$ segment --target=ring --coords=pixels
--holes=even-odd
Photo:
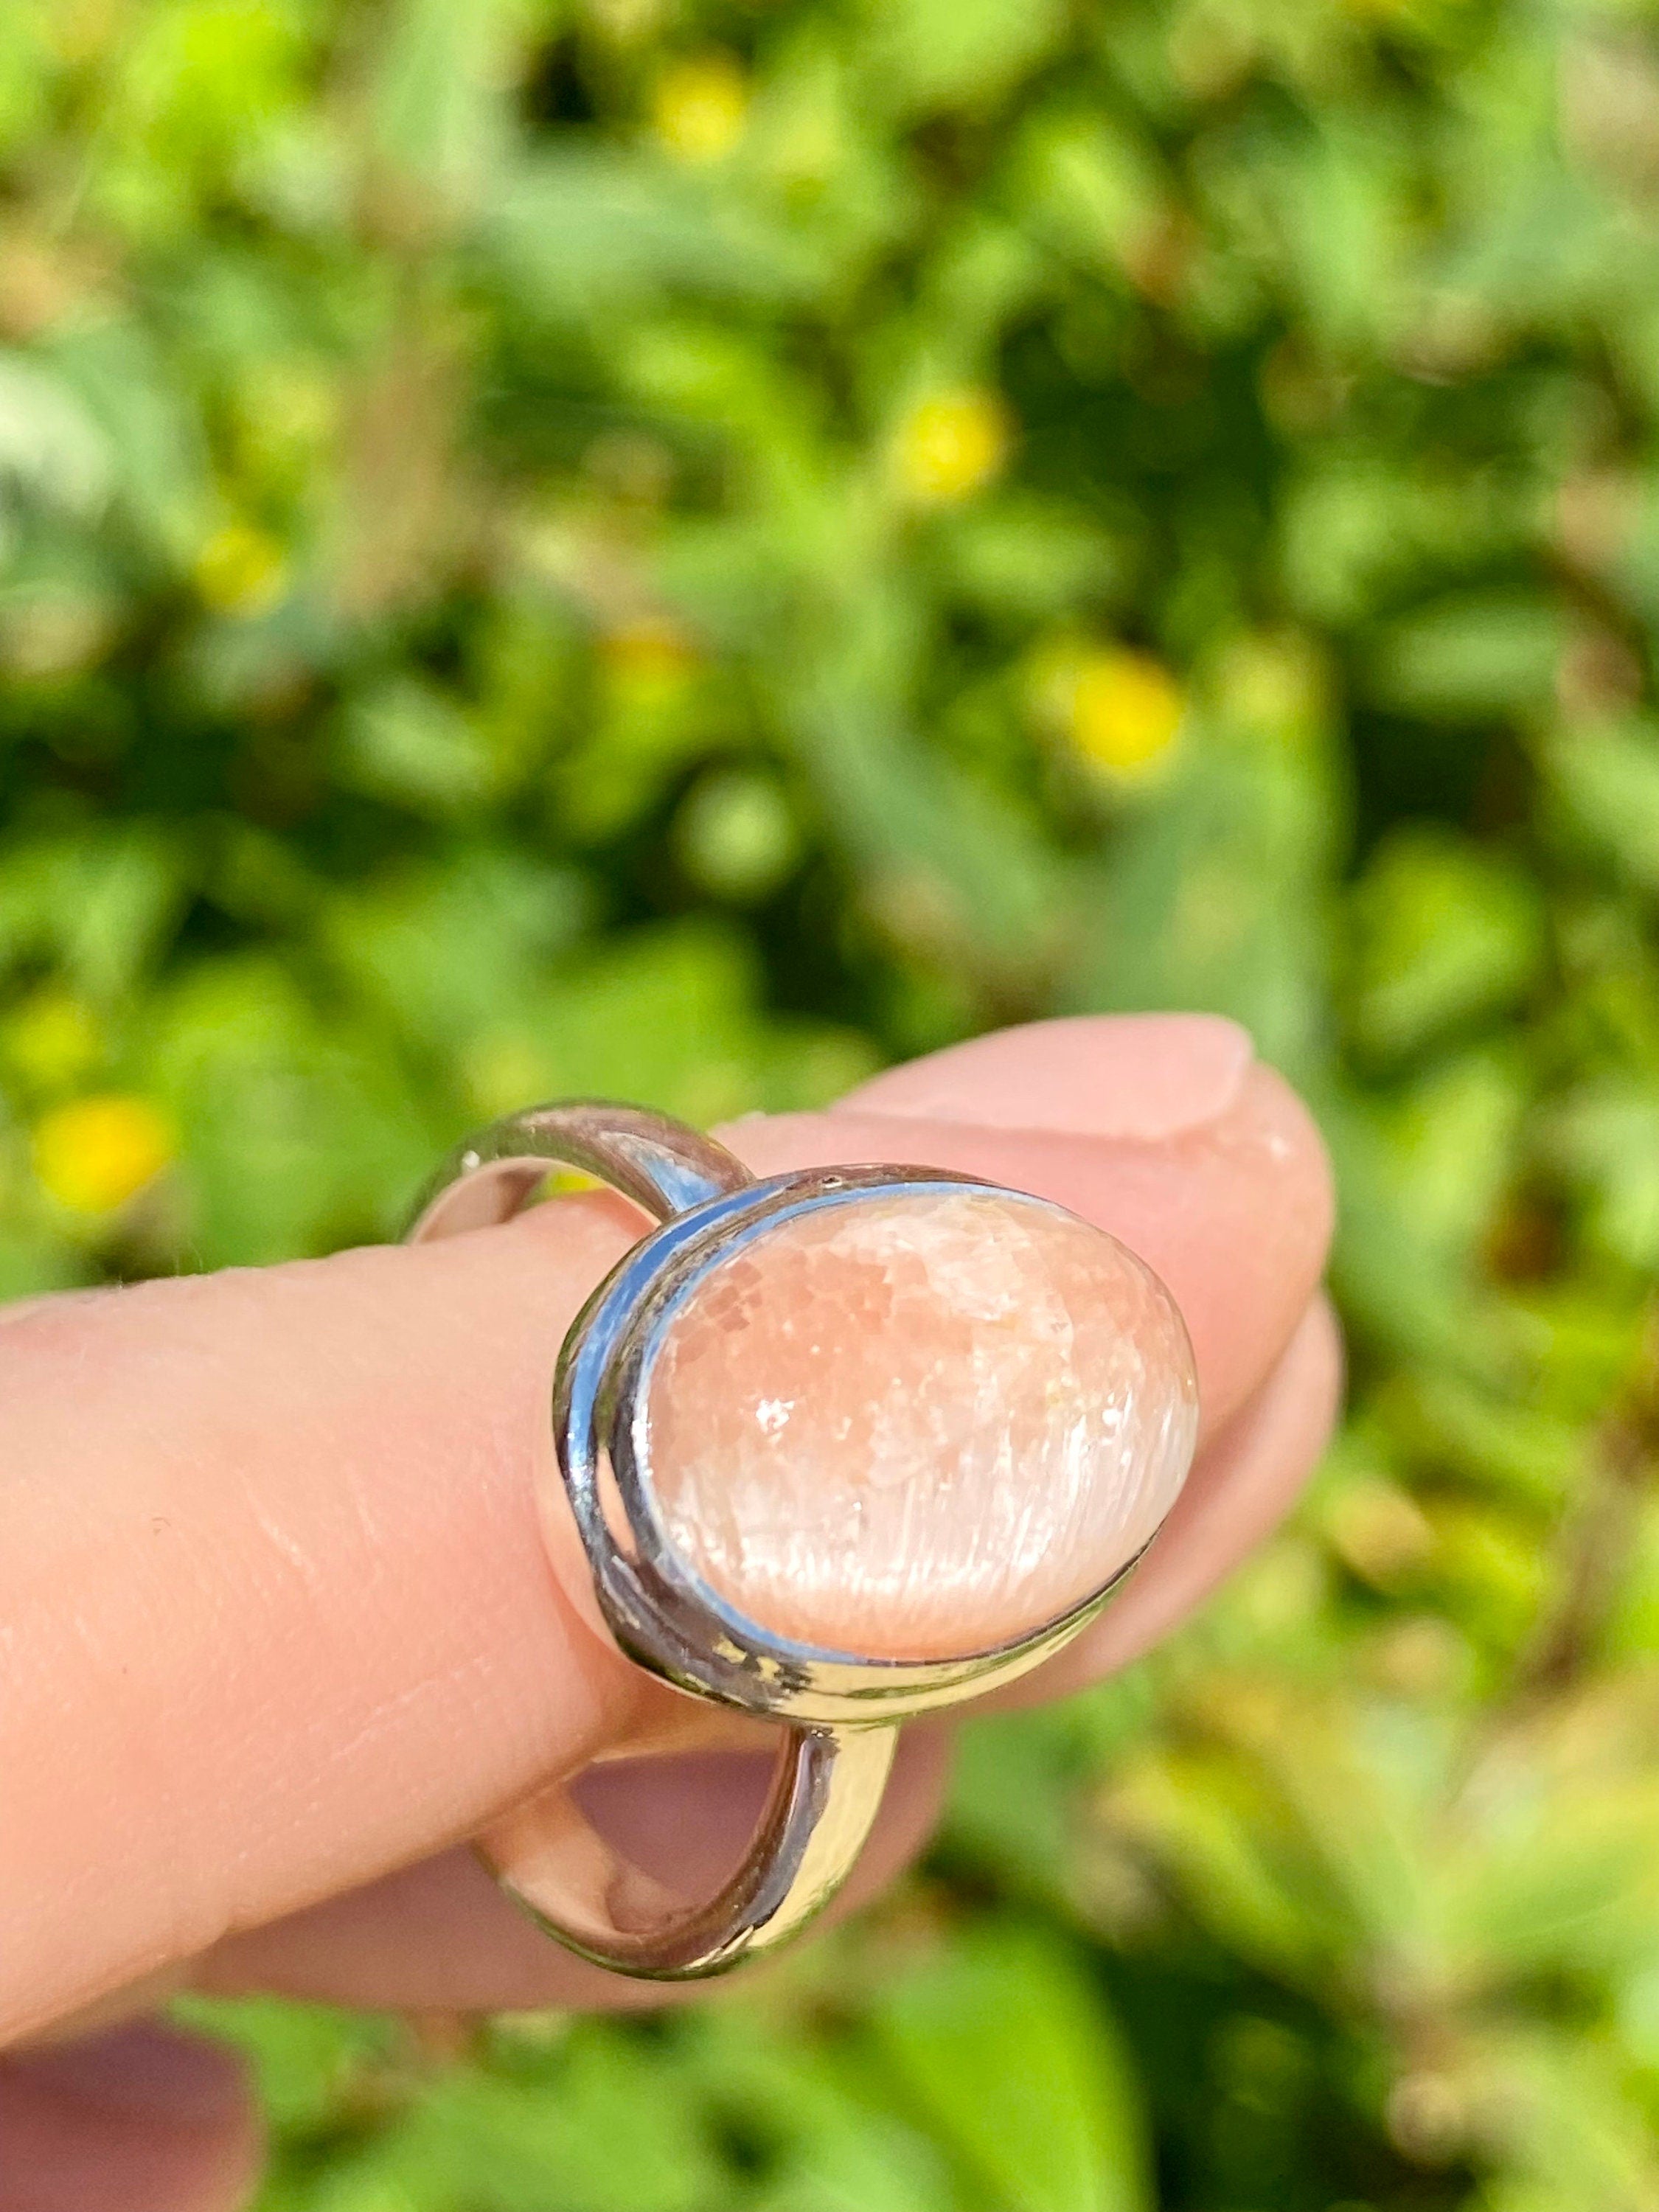
[[[1174,1299],[1152,1271],[1110,1237],[1054,1202],[948,1170],[890,1164],[810,1170],[757,1179],[723,1146],[665,1116],[626,1106],[574,1101],[507,1116],[457,1147],[434,1175],[407,1235],[416,1242],[507,1220],[561,1169],[594,1178],[636,1204],[653,1224],[593,1293],[567,1332],[552,1376],[552,1431],[558,1475],[543,1516],[573,1516],[603,1626],[629,1661],[684,1693],[783,1725],[770,1791],[742,1866],[710,1900],[692,1905],[614,1850],[562,1778],[499,1820],[477,1845],[498,1881],[548,1933],[586,1959],[632,1977],[673,1980],[718,1973],[784,1941],[823,1907],[849,1874],[878,1808],[901,1720],[981,1694],[1034,1668],[1079,1632],[1132,1570],[1178,1495],[1194,1449],[1198,1398],[1190,1343]]]

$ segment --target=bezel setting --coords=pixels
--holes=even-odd
[[[653,1486],[652,1371],[674,1320],[720,1267],[780,1225],[808,1213],[892,1197],[975,1190],[1075,1220],[1052,1202],[957,1171],[890,1164],[810,1170],[757,1180],[720,1145],[656,1112],[605,1102],[576,1100],[536,1107],[507,1116],[456,1146],[432,1178],[406,1233],[417,1243],[508,1221],[554,1171],[574,1168],[631,1200],[658,1224],[625,1254],[568,1327],[554,1370],[550,1412],[559,1483],[544,1513],[562,1515],[568,1501],[602,1624],[629,1661],[681,1692],[779,1724],[768,1800],[742,1864],[710,1899],[691,1905],[630,1867],[586,1815],[570,1776],[556,1776],[477,1838],[476,1849],[502,1887],[550,1936],[600,1966],[637,1978],[677,1982],[722,1973],[793,1937],[824,1908],[847,1878],[878,1814],[902,1719],[978,1695],[1038,1666],[1084,1628],[1136,1565],[1139,1553],[1081,1602],[1018,1638],[944,1659],[883,1658],[800,1642],[770,1630],[724,1598],[670,1541]],[[564,1571],[562,1536],[549,1524],[556,1571]]]
[[[553,1428],[559,1468],[606,1626],[628,1657],[686,1692],[760,1715],[825,1723],[889,1722],[946,1705],[1013,1680],[1056,1652],[1091,1620],[1137,1563],[1138,1553],[1077,1605],[1020,1638],[943,1660],[889,1659],[794,1640],[769,1628],[725,1599],[672,1545],[656,1505],[651,1468],[650,1379],[672,1322],[718,1270],[770,1231],[801,1216],[900,1194],[911,1197],[976,1189],[1060,1216],[1066,1209],[981,1179],[944,1170],[884,1164],[777,1176],[708,1199],[660,1226],[628,1253],[582,1309],[567,1336],[553,1382]]]

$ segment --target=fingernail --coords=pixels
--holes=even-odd
[[[1141,1142],[1161,1142],[1218,1121],[1236,1100],[1254,1059],[1251,1039],[1240,1025],[1217,1016],[1171,1014],[1064,1018],[987,1035],[878,1075],[843,1097],[834,1110],[867,1115],[1052,1132]]]
[[[246,2094],[242,2065],[230,2051],[197,2037],[177,2033],[150,2021],[131,2024],[84,2040],[31,2051],[8,2061],[10,2070],[48,2094],[108,2112],[164,2118],[186,2126],[210,2126],[222,2122],[242,2107]]]

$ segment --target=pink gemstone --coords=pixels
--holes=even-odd
[[[1186,1475],[1196,1427],[1196,1387],[1187,1332],[1171,1298],[1152,1273],[1110,1237],[1052,1208],[968,1188],[956,1194],[884,1194],[782,1222],[707,1277],[671,1324],[647,1383],[653,1490],[673,1546],[724,1598],[777,1634],[871,1657],[932,1658],[969,1654],[1030,1633],[1080,1602],[1140,1549],[1163,1521]]]

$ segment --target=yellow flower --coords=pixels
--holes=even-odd
[[[100,1047],[96,1024],[89,1009],[81,1000],[61,990],[47,988],[36,993],[20,1007],[5,1027],[5,1056],[27,1084],[46,1091],[61,1090],[82,1080],[99,1060]]]
[[[76,1212],[103,1215],[119,1207],[155,1178],[173,1156],[173,1131],[157,1109],[142,1097],[105,1094],[82,1099],[53,1109],[37,1124],[33,1136],[33,1164],[39,1182],[59,1203]]]
[[[282,546],[270,533],[246,523],[234,522],[216,531],[202,548],[195,565],[195,581],[204,600],[217,612],[248,619],[267,611],[281,599],[286,582],[286,563]]]
[[[647,617],[619,625],[604,635],[599,643],[599,659],[613,696],[626,704],[646,707],[665,703],[682,692],[698,664],[693,644],[675,624],[661,618]]]
[[[961,501],[994,477],[1004,465],[1011,440],[1007,411],[998,393],[984,388],[972,387],[933,396],[915,406],[900,428],[896,451],[897,471],[905,492],[918,503],[938,504]]]
[[[749,101],[749,85],[740,65],[730,54],[715,51],[671,63],[659,76],[653,94],[652,121],[656,137],[672,154],[689,162],[702,164],[715,162],[731,151],[743,135]]]
[[[1057,688],[1060,690],[1064,726],[1076,749],[1094,764],[1127,780],[1136,780],[1155,771],[1168,757],[1179,735],[1187,705],[1182,690],[1170,672],[1152,658],[1121,647],[1095,648],[1079,653]]]

